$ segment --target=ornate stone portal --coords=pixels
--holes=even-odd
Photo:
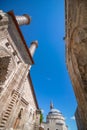
[[[72,82],[75,94],[77,99],[78,107],[76,111],[76,118],[78,129],[79,130],[86,130],[87,128],[87,1],[85,0],[65,0],[65,16],[66,34],[66,57],[67,65]]]
[[[3,11],[0,11],[0,130],[8,130],[12,129],[17,130],[15,129],[22,130],[39,130],[39,125],[40,113],[39,109],[34,90],[29,72],[30,72],[31,65],[34,63],[32,57],[34,53],[38,43],[35,41],[30,49],[30,51],[28,48],[25,41],[23,36],[19,27],[19,25],[27,24],[30,23],[30,18],[28,15],[24,15],[19,17],[17,16],[16,18],[13,12],[4,13]],[[38,114],[37,112],[38,110]]]

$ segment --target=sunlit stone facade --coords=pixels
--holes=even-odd
[[[0,11],[0,130],[39,130],[39,127],[40,113],[39,109],[34,90],[30,75],[30,69],[34,62],[33,61],[32,57],[34,53],[37,46],[37,41],[33,42],[32,41],[32,46],[34,46],[34,49],[30,47],[30,51],[28,48],[25,41],[23,36],[19,27],[19,25],[27,24],[30,23],[30,19],[28,15],[24,15],[20,17],[15,17],[14,13],[12,11],[7,13],[5,13],[2,11]]]

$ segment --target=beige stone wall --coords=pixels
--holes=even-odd
[[[23,98],[27,100],[25,101],[28,101],[30,106],[32,106],[30,107],[36,110],[36,106],[34,96],[32,92],[32,87],[30,83],[32,81],[28,81],[30,80],[28,76],[24,82],[24,87],[23,94]]]
[[[39,128],[37,125],[37,129],[35,127],[36,120],[37,116],[36,111],[37,110],[36,99],[34,99],[31,83],[30,85],[29,80],[27,77],[29,72],[30,66],[32,63],[31,59],[29,56],[27,51],[14,23],[14,22],[10,16],[0,11],[0,13],[2,20],[0,20],[0,130],[8,130],[13,129],[26,130],[38,130]]]
[[[36,128],[35,129],[36,126],[36,122],[37,116],[36,112],[37,108],[34,97],[31,84],[30,82],[31,82],[29,78],[29,77],[28,75],[23,84],[22,98],[28,103],[27,106],[28,107],[23,107],[23,103],[21,106],[24,110],[24,112],[19,128],[20,128],[24,130],[35,130]],[[37,122],[38,124],[37,125],[39,125],[39,122]]]
[[[80,110],[80,115],[82,116],[82,120],[84,128],[82,129],[87,129],[87,69],[86,71],[87,65],[87,31],[87,2],[86,0],[80,1],[82,0],[71,1],[73,0],[66,0],[66,60],[68,69],[72,82],[74,90],[77,100],[78,106]]]

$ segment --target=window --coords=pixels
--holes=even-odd
[[[23,108],[21,108],[18,114],[18,116],[15,121],[13,128],[16,128],[14,129],[18,128],[18,127],[20,123],[21,117],[22,119]]]
[[[21,119],[23,111],[23,108],[21,108],[19,114],[18,113],[18,118]]]

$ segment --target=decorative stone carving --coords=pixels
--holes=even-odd
[[[87,92],[87,34],[85,30],[87,30],[85,27],[85,29],[79,28],[77,28],[74,32],[73,37],[73,41],[71,47],[72,45],[71,49],[72,47],[72,54],[73,52],[75,56],[77,61],[78,67],[80,74],[83,84],[85,92]]]
[[[7,73],[8,69],[9,64],[10,60],[10,57],[1,57],[0,60],[0,84],[4,84],[2,83],[5,82],[6,78],[6,76],[8,72]]]
[[[80,112],[76,111],[76,118],[78,129],[79,130],[86,130],[87,128],[87,0],[65,0],[65,12],[67,17],[66,18],[67,23],[66,28],[66,44],[66,59],[67,65],[70,75],[72,82],[73,87],[75,92],[76,97],[79,110],[79,111]],[[71,22],[73,28],[69,28],[71,29],[68,31],[68,27],[70,27],[69,18],[72,17],[72,21]],[[81,118],[78,117],[82,116],[81,117]],[[76,18],[76,22],[75,20]]]
[[[12,53],[14,52],[13,48],[7,41],[6,45],[9,51]]]
[[[80,17],[79,21],[80,25],[87,26],[87,1],[85,0],[83,1],[81,1],[79,7],[79,13]]]
[[[14,71],[15,67],[15,65],[14,61],[12,57],[7,51],[6,49],[0,46],[0,93],[2,91],[5,86],[6,88],[6,81],[8,81],[11,75]]]
[[[17,54],[17,53],[13,48],[7,41],[5,44],[9,52],[13,54],[14,58],[14,59],[18,65],[20,62],[20,60]]]

